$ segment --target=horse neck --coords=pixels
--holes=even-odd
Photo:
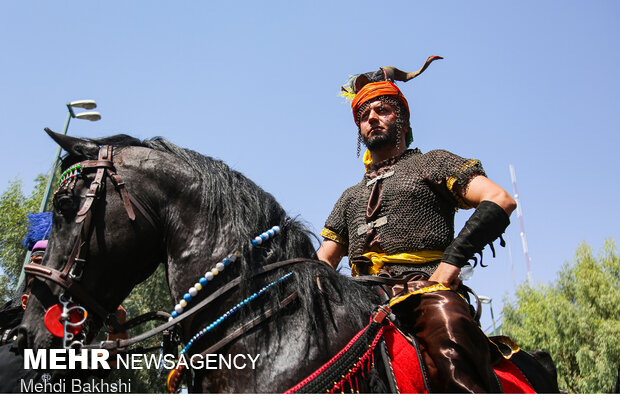
[[[213,160],[213,171],[194,177],[181,176],[175,177],[175,181],[182,182],[183,192],[176,188],[176,196],[170,197],[165,206],[167,264],[169,280],[172,295],[176,299],[182,295],[207,271],[218,262],[236,250],[241,250],[244,263],[240,269],[247,270],[253,263],[253,255],[249,250],[250,240],[275,225],[283,225],[285,216],[284,211],[271,195],[265,192],[244,176],[229,169],[221,163]],[[295,251],[288,252],[281,246],[282,240],[275,239],[269,241],[273,247],[269,254],[271,259],[283,259],[288,254],[296,254]],[[230,274],[221,275],[220,280],[228,279]],[[304,252],[305,257],[312,252]],[[311,244],[306,235],[307,244]]]

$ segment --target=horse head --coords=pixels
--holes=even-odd
[[[121,147],[110,145],[133,138],[119,136],[98,141],[70,137],[45,130],[67,153],[61,167],[64,172],[54,194],[53,203],[54,220],[48,246],[41,265],[28,265],[25,271],[34,279],[31,284],[31,293],[20,331],[20,346],[34,349],[58,347],[62,340],[50,328],[51,321],[45,321],[47,314],[65,306],[79,305],[86,310],[86,315],[70,310],[71,319],[87,317],[84,325],[72,331],[83,340],[92,339],[102,324],[114,324],[113,314],[118,306],[136,284],[150,275],[162,259],[161,228],[154,224],[159,218],[159,206],[153,202],[158,185],[149,185],[153,180],[142,182],[145,174],[150,174],[160,166],[157,155],[142,147],[125,145]]]
[[[88,321],[82,341],[88,341],[101,325],[114,323],[114,317],[108,318],[136,284],[147,278],[161,261],[165,263],[171,294],[176,303],[196,283],[198,278],[233,250],[240,249],[246,258],[234,265],[234,272],[243,273],[258,260],[279,258],[281,252],[287,250],[307,256],[315,254],[311,243],[305,234],[293,233],[281,240],[296,247],[263,249],[249,255],[247,244],[242,243],[274,225],[283,225],[286,213],[272,196],[241,174],[228,168],[223,162],[180,148],[160,138],[144,141],[122,135],[99,139],[79,139],[45,130],[67,153],[61,165],[63,173],[54,195],[54,221],[47,250],[41,265],[27,265],[28,276],[35,278],[31,288],[31,295],[22,325],[21,346],[35,349],[57,347],[61,341],[52,335],[44,320],[51,308],[69,300],[87,310]],[[214,290],[227,281],[228,274],[209,282]]]

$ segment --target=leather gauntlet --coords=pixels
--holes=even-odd
[[[478,206],[461,231],[454,241],[447,247],[441,261],[454,265],[460,268],[467,264],[469,259],[473,259],[476,266],[477,260],[474,254],[477,253],[481,256],[481,266],[485,266],[482,262],[482,251],[485,245],[489,244],[495,257],[495,251],[492,242],[499,237],[501,247],[505,246],[504,240],[501,239],[501,235],[506,229],[510,222],[508,215],[500,206],[491,201],[482,201]]]

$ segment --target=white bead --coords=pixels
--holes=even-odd
[[[197,295],[198,293],[198,291],[194,288],[193,287],[189,289],[189,294],[193,297]]]
[[[220,262],[216,264],[216,268],[220,271],[223,271],[225,267],[226,266],[222,263]]]
[[[255,240],[259,246],[263,242],[259,235],[255,238]]]
[[[181,314],[183,311],[183,307],[179,304],[178,303],[175,307],[175,312],[176,310],[178,314]]]
[[[187,302],[186,300],[182,299],[179,303],[180,306],[184,308],[186,307],[188,303]]]
[[[209,281],[213,280],[214,276],[214,274],[210,271],[205,274],[205,278]]]
[[[279,233],[281,229],[279,226],[274,226],[272,229],[277,233]]]
[[[202,289],[202,285],[200,283],[196,283],[194,286],[194,288],[198,291],[200,291]]]
[[[173,317],[169,317],[168,321],[171,321],[175,319]]]
[[[276,230],[271,229],[266,233],[268,233],[270,237],[272,237],[276,234],[275,231]]]

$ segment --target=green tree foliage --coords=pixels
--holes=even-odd
[[[170,311],[174,304],[171,300],[164,267],[161,265],[152,276],[134,288],[122,305],[126,310],[128,319],[132,318],[150,311]],[[140,370],[127,370],[123,369],[113,370],[110,379],[122,378],[124,382],[131,378],[132,392],[143,393],[166,393],[166,381],[169,370],[146,369]],[[162,323],[153,321],[131,330],[130,335],[134,337]],[[139,346],[146,348],[158,346],[162,339],[161,334],[141,342]],[[158,354],[157,350],[154,354]]]
[[[526,350],[542,349],[550,353],[558,371],[559,386],[571,393],[605,393],[613,391],[616,382],[620,360],[620,258],[613,240],[609,239],[597,257],[585,242],[579,245],[572,263],[566,263],[560,271],[558,280],[552,284],[533,287],[523,283],[516,292],[516,303],[505,302],[503,312],[505,333],[510,336]]]
[[[29,196],[23,194],[21,180],[15,179],[10,182],[9,186],[2,194],[0,198],[0,265],[4,271],[4,275],[0,276],[0,299],[4,302],[8,300],[16,286],[26,254],[26,249],[22,243],[27,231],[27,213],[38,212],[45,187],[46,179],[45,175],[39,175],[35,181],[35,187]]]

